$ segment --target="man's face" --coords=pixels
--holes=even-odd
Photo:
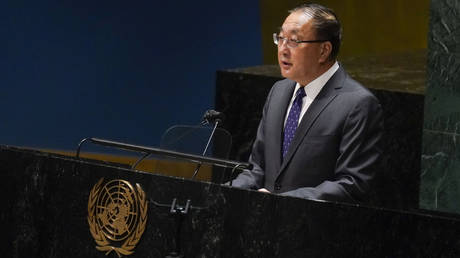
[[[300,43],[297,47],[293,48],[288,47],[286,43],[281,40],[278,45],[278,60],[282,76],[298,82],[304,86],[319,76],[318,72],[320,68],[321,43]],[[312,28],[312,22],[310,17],[300,12],[294,12],[287,17],[283,24],[279,35],[284,38],[298,40],[317,40],[314,28]]]

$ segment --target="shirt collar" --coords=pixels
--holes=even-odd
[[[339,67],[337,60],[328,70],[311,82],[304,87],[305,92],[307,97],[313,100],[314,100],[324,86],[327,82],[334,74],[338,69]],[[302,86],[298,83],[296,83],[296,86],[294,90],[294,93]]]

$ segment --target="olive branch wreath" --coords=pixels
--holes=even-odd
[[[140,214],[138,224],[135,230],[124,242],[121,247],[117,247],[111,246],[109,242],[97,223],[95,213],[96,202],[101,189],[101,185],[104,179],[105,178],[101,178],[92,189],[89,196],[88,205],[88,218],[87,218],[91,234],[97,244],[96,249],[100,251],[106,251],[105,255],[108,255],[111,251],[115,251],[117,253],[118,257],[122,257],[122,255],[129,255],[133,253],[133,250],[139,241],[144,231],[146,226],[148,205],[147,201],[145,197],[145,193],[142,189],[139,184],[136,184],[137,194],[139,200]]]

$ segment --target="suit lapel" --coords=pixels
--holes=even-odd
[[[274,134],[280,136],[275,138],[275,145],[273,146],[278,146],[278,150],[276,150],[279,155],[279,159],[276,160],[276,167],[279,168],[282,161],[282,143],[284,127],[284,122],[288,106],[292,97],[295,88],[296,82],[292,81],[288,81],[290,82],[286,85],[282,87],[287,88],[282,90],[279,99],[279,103],[276,104],[275,107],[280,107],[276,109],[275,120],[276,121],[275,128],[276,130]]]
[[[283,171],[298,148],[300,144],[304,138],[308,133],[311,127],[316,121],[321,112],[326,108],[329,103],[331,103],[338,94],[337,88],[338,89],[342,87],[343,81],[345,74],[343,69],[340,66],[337,71],[325,85],[315,99],[311,104],[307,111],[304,115],[299,126],[296,131],[293,139],[291,143],[288,151],[282,162],[279,174]]]

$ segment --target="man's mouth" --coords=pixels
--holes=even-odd
[[[293,64],[285,61],[281,61],[281,65],[283,69],[289,69],[292,65]]]

